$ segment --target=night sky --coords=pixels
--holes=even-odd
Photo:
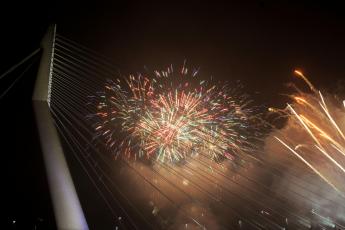
[[[318,88],[336,91],[345,78],[345,18],[344,9],[341,5],[324,1],[317,3],[313,1],[256,1],[241,3],[237,1],[225,3],[214,1],[190,1],[186,2],[168,1],[157,3],[149,1],[108,1],[112,3],[91,3],[76,4],[53,2],[42,4],[12,5],[0,8],[4,12],[0,14],[1,32],[0,54],[1,58],[0,72],[2,73],[36,49],[49,24],[56,23],[58,33],[93,49],[109,58],[121,72],[127,73],[143,71],[145,65],[150,69],[161,69],[171,64],[178,67],[186,59],[189,66],[200,67],[201,75],[231,82],[239,79],[245,87],[245,91],[260,105],[282,107],[287,99],[283,94],[287,92],[286,83],[290,82],[299,83],[291,74],[295,68],[301,69]],[[37,66],[36,64],[0,101],[2,129],[1,148],[3,185],[2,206],[6,225],[15,219],[24,230],[42,217],[46,227],[54,224],[53,216],[31,105],[31,97]],[[0,81],[2,93],[21,72],[22,67]]]

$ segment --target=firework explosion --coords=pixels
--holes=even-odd
[[[255,136],[256,132],[249,131],[249,124],[253,119],[250,108],[247,108],[249,102],[244,95],[239,95],[226,85],[215,85],[210,81],[202,80],[198,82],[197,77],[198,70],[189,71],[185,66],[175,73],[172,66],[163,71],[154,71],[153,76],[146,74],[131,75],[124,80],[116,79],[116,81],[108,80],[104,92],[100,93],[96,104],[97,110],[96,116],[98,120],[95,124],[96,137],[102,137],[108,148],[117,156],[152,159],[162,162],[179,162],[184,159],[201,154],[215,160],[230,158],[251,148],[250,136]]]
[[[270,108],[270,111],[289,117],[290,126],[296,130],[295,136],[307,135],[307,138],[295,138],[290,135],[275,136],[275,139],[292,153],[323,180],[331,186],[336,191],[343,196],[345,191],[343,183],[345,174],[345,120],[344,105],[330,96],[325,96],[313,86],[311,82],[299,71],[295,71],[295,74],[306,82],[310,89],[311,93],[306,93],[296,88],[297,92],[295,95],[290,95],[294,103],[288,104],[285,110],[278,110]]]

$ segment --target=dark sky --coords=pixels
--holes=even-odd
[[[286,100],[280,93],[286,92],[285,82],[293,81],[292,72],[296,67],[302,69],[315,85],[320,88],[335,89],[338,81],[345,78],[345,21],[344,6],[328,1],[263,1],[228,1],[224,3],[216,1],[162,1],[158,3],[149,1],[116,1],[75,4],[54,2],[48,2],[42,5],[29,2],[23,5],[12,4],[0,9],[1,37],[0,50],[1,62],[0,69],[1,73],[39,47],[39,42],[49,24],[57,23],[59,33],[99,52],[113,60],[117,67],[125,72],[133,72],[142,71],[144,65],[152,69],[165,67],[171,63],[178,67],[186,58],[188,64],[201,68],[201,75],[231,81],[240,79],[245,86],[248,93],[255,97],[259,104],[282,106]],[[29,219],[44,215],[48,220],[52,217],[42,165],[33,122],[30,100],[34,81],[35,70],[20,82],[0,101],[2,129],[3,136],[1,143],[5,151],[1,151],[5,166],[4,173],[7,194],[4,209],[8,214],[8,218],[16,218],[31,213]]]
[[[216,1],[209,2],[205,1],[165,1],[161,2],[145,1],[110,1],[106,3],[89,3],[77,4],[54,2],[17,9],[16,5],[9,7],[11,14],[1,15],[4,28],[2,48],[11,53],[9,64],[19,59],[35,47],[50,22],[58,23],[58,32],[100,52],[113,59],[118,68],[130,72],[142,71],[144,64],[151,69],[163,67],[170,64],[179,65],[186,59],[189,64],[200,68],[204,76],[212,75],[217,79],[241,79],[250,91],[269,92],[262,99],[268,103],[276,103],[269,97],[282,92],[285,83],[292,79],[291,73],[295,67],[301,68],[318,87],[331,87],[333,79],[340,79],[345,77],[345,17],[342,5],[325,1],[226,1],[227,3]],[[22,56],[18,54],[23,50]]]
[[[85,10],[79,8],[77,15],[75,9],[70,9],[61,22],[60,31],[68,37],[72,37],[88,46],[93,47],[113,59],[120,69],[127,69],[131,71],[141,71],[144,64],[151,68],[160,68],[171,63],[178,66],[185,58],[190,65],[201,67],[202,74],[206,76],[214,75],[216,79],[225,79],[230,80],[241,79],[250,91],[269,91],[264,97],[264,102],[271,103],[270,98],[279,93],[284,89],[283,83],[292,80],[291,73],[295,67],[301,68],[317,86],[324,87],[331,85],[331,79],[339,79],[345,77],[345,28],[343,11],[341,6],[324,3],[282,1],[278,4],[273,1],[262,1],[241,3],[230,1],[226,4],[217,2],[209,3],[205,1],[188,1],[189,3],[170,1],[163,3],[143,3],[128,3],[88,5]]]

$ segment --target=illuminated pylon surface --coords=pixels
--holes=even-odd
[[[50,93],[52,78],[52,71],[54,63],[54,47],[56,31],[56,26],[54,25],[49,28],[41,43],[42,54],[36,82],[32,100],[34,108],[43,156],[46,169],[49,186],[53,204],[54,212],[58,229],[88,229],[88,227],[73,183],[59,138],[50,109]]]

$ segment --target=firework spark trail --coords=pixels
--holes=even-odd
[[[343,127],[340,126],[333,115],[337,110],[326,105],[325,99],[321,92],[316,90],[309,80],[299,70],[294,72],[307,83],[313,94],[306,94],[298,90],[299,94],[291,97],[295,102],[294,105],[287,104],[287,108],[290,113],[286,111],[283,113],[295,120],[312,139],[316,144],[307,143],[299,143],[295,144],[295,150],[278,137],[274,137],[295,155],[342,196],[344,196],[339,187],[340,183],[331,182],[332,175],[330,171],[322,172],[317,168],[322,167],[316,163],[322,160],[318,158],[319,154],[315,154],[319,152],[333,165],[343,173],[345,173],[345,167],[341,164],[345,159],[345,149],[344,145],[345,137],[343,131]],[[297,152],[302,146],[308,153],[308,160]],[[269,110],[273,112],[276,110]],[[314,146],[316,148],[310,148]]]
[[[319,94],[322,101],[322,105],[320,102],[320,105],[324,111],[327,115],[327,116],[331,122],[332,124],[336,129],[343,139],[344,141],[345,139],[345,137],[343,133],[337,124],[334,120],[332,116],[330,114],[327,108],[326,104],[322,95],[320,91],[319,90]]]
[[[276,139],[288,149],[303,162],[319,176],[328,184],[339,193],[341,194],[341,193],[335,185],[334,185],[314,167],[306,160],[299,154],[294,150],[287,144],[283,141],[277,137],[275,136]]]
[[[294,73],[298,76],[302,78],[307,84],[314,93],[316,91],[314,86],[313,85],[308,79],[308,78],[304,76],[304,74],[300,71],[299,70],[295,70]]]
[[[287,105],[289,109],[290,109],[300,122],[306,130],[308,133],[319,146],[322,146],[318,139],[315,136],[310,129],[301,118],[301,116],[297,114],[297,112],[290,106],[292,105],[287,104],[289,105]]]
[[[317,150],[319,150],[332,162],[345,173],[345,169],[335,160],[324,150],[321,148],[317,146],[315,147],[319,149]]]
[[[131,75],[125,80],[126,84],[122,85],[121,80],[109,81],[105,88],[105,93],[101,94],[97,105],[98,111],[96,115],[100,121],[94,126],[98,136],[102,136],[111,150],[116,153],[124,152],[124,156],[144,157],[161,161],[177,162],[190,156],[196,155],[201,152],[209,154],[209,158],[216,159],[222,156],[228,158],[233,154],[240,153],[251,146],[249,139],[257,134],[249,135],[248,124],[252,118],[250,111],[247,107],[247,102],[243,97],[230,94],[229,89],[215,85],[209,86],[208,82],[204,80],[198,82],[199,87],[193,87],[197,71],[192,72],[192,78],[188,76],[188,69],[184,65],[177,77],[173,75],[173,70],[172,66],[165,71],[155,71],[155,76],[151,78],[140,74],[136,77]]]

